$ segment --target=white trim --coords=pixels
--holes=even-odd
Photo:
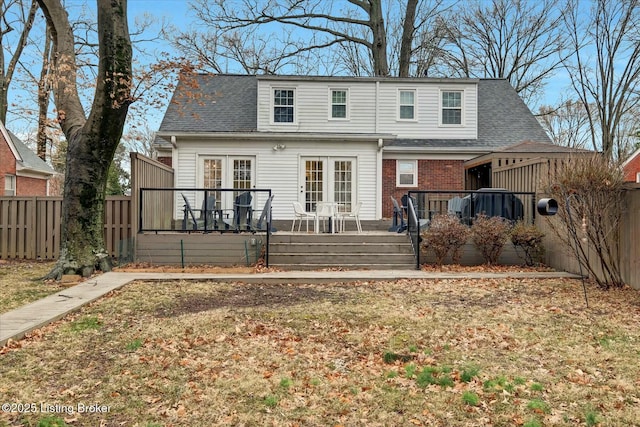
[[[397,93],[397,97],[396,120],[403,122],[417,122],[418,113],[417,102],[417,88],[398,88]],[[401,106],[407,106],[410,104],[401,104],[401,93],[408,92],[413,93],[413,118],[401,118]]]
[[[627,157],[627,159],[623,162],[621,166],[624,168],[628,164],[637,156],[640,156],[640,148],[637,149]]]
[[[328,87],[328,121],[350,121],[350,92],[349,88],[339,87]],[[345,110],[345,117],[333,117],[333,98],[332,96],[334,91],[341,91],[345,92]],[[341,105],[340,103],[335,105]]]
[[[460,128],[465,127],[465,107],[464,109],[465,101],[465,93],[464,89],[459,89],[439,88],[438,114],[438,126],[448,128]],[[443,100],[443,92],[455,92],[460,93],[461,97],[460,101],[460,105],[461,121],[459,124],[444,124],[442,114],[444,108],[442,104]]]
[[[21,156],[19,154],[13,143],[13,142],[6,128],[2,122],[0,120],[0,131],[11,151],[13,155],[16,162],[22,162],[23,160]]]
[[[270,102],[269,121],[270,125],[277,126],[298,126],[298,104],[297,87],[295,86],[277,85],[269,87],[270,93]],[[293,92],[293,106],[291,106],[293,109],[293,122],[276,122],[274,115],[276,106],[274,101],[275,95],[275,90],[284,90]]]
[[[12,174],[5,174],[4,177],[4,190],[3,194],[6,196],[14,196],[16,195],[17,187],[17,179],[16,175]],[[10,187],[8,187],[9,182],[10,183],[14,184]],[[12,194],[7,194],[8,190],[12,192]],[[8,179],[11,178],[13,179]]]
[[[396,187],[418,187],[418,161],[415,159],[403,159],[396,159]],[[410,174],[406,172],[403,173],[400,169],[400,163],[412,163],[413,174],[412,172],[413,180],[413,184],[405,184],[400,182],[400,175],[406,175]]]

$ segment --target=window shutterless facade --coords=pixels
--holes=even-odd
[[[396,160],[396,187],[417,187],[417,160]]]
[[[273,123],[295,123],[295,89],[273,89]]]
[[[441,119],[440,123],[443,125],[462,125],[462,99],[463,91],[441,91]]]
[[[415,102],[416,94],[415,90],[399,90],[398,95],[399,102],[398,119],[401,120],[415,120],[416,116],[415,111]]]
[[[330,119],[348,119],[348,91],[345,89],[331,89],[330,92],[331,106]]]

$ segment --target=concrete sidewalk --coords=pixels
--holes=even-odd
[[[295,271],[248,274],[176,273],[112,272],[103,274],[22,307],[0,315],[0,346],[5,345],[10,339],[17,340],[34,330],[55,321],[112,291],[118,289],[135,280],[203,280],[223,282],[270,283],[319,283],[369,281],[385,281],[403,279],[423,279],[430,280],[453,279],[523,278],[580,278],[573,274],[561,272],[518,272],[496,273],[466,272],[427,272],[416,270],[354,270],[350,271]]]

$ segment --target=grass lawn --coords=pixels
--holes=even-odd
[[[12,261],[0,260],[0,313],[4,313],[44,297],[65,288],[66,286],[54,281],[49,281],[35,280],[39,277],[42,277],[52,269],[54,262],[50,261],[45,262],[33,261]]]
[[[202,426],[221,425],[258,426],[640,426],[640,292],[628,289],[604,292],[589,288],[590,307],[586,309],[580,280],[505,280],[450,280],[318,285],[256,285],[195,282],[133,283],[0,352],[0,403],[30,404],[26,407],[2,407],[0,425],[59,426]]]

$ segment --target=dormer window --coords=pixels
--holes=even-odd
[[[415,90],[400,90],[398,95],[399,99],[399,107],[398,116],[399,120],[415,120]]]
[[[295,89],[274,89],[273,104],[273,119],[274,123],[294,123],[295,115]]]
[[[441,91],[441,125],[462,125],[462,91]]]

